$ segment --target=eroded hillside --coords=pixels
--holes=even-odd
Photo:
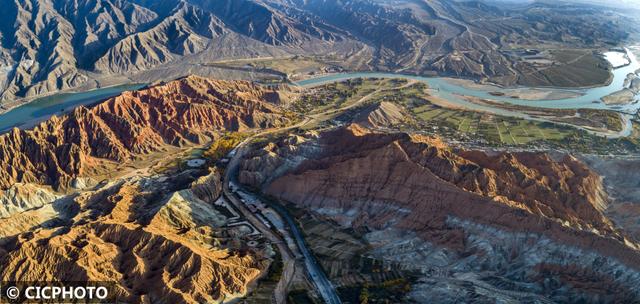
[[[570,156],[533,152],[485,152],[452,148],[437,139],[398,133],[380,133],[355,125],[337,130],[293,136],[255,148],[244,160],[239,177],[240,181],[269,195],[336,222],[342,227],[370,231],[364,237],[373,248],[370,254],[380,259],[395,262],[422,273],[422,277],[412,290],[413,300],[424,301],[435,298],[443,304],[460,295],[465,301],[532,300],[606,299],[613,301],[637,301],[639,297],[633,286],[638,284],[640,256],[636,242],[616,227],[604,213],[608,199],[600,177],[580,161]]]
[[[252,128],[262,128],[282,126],[289,121],[275,104],[283,101],[279,92],[246,82],[219,81],[196,77],[189,77],[134,92],[126,92],[90,108],[78,107],[71,114],[52,118],[38,125],[32,130],[20,130],[16,128],[0,137],[0,163],[3,169],[0,179],[0,188],[6,189],[17,183],[35,183],[61,188],[69,187],[77,177],[90,177],[113,169],[115,164],[134,160],[150,153],[163,151],[191,144],[203,144],[211,140],[222,131],[240,131]]]
[[[608,80],[609,66],[595,51],[615,46],[622,46],[638,34],[634,13],[584,4],[556,4],[544,2],[523,5],[492,5],[482,1],[402,0],[391,3],[383,1],[272,0],[268,1],[238,0],[211,1],[191,0],[150,1],[146,0],[103,1],[83,0],[14,0],[5,2],[0,11],[4,17],[0,24],[0,100],[14,107],[18,99],[81,86],[85,88],[132,81],[142,82],[176,78],[193,73],[223,76],[229,73],[210,64],[227,60],[262,58],[288,58],[298,55],[312,56],[350,70],[380,70],[428,75],[452,75],[492,81],[508,85],[518,84],[542,86],[588,86],[602,84]],[[251,72],[241,77],[255,77]]]
[[[0,275],[4,281],[95,281],[112,283],[119,300],[132,303],[213,303],[246,296],[274,260],[274,250],[234,212],[222,196],[222,178],[218,170],[202,164],[195,166],[186,163],[196,147],[201,147],[229,132],[284,126],[292,121],[278,105],[295,94],[286,88],[271,89],[242,81],[221,81],[195,77],[189,77],[111,98],[91,107],[80,107],[62,117],[53,117],[30,130],[15,129],[0,136],[0,157],[2,165],[0,183],[0,259],[3,266]]]

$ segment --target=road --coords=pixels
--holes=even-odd
[[[238,159],[234,157],[232,162],[230,162],[224,178],[223,189],[223,195],[233,204],[236,209],[240,211],[243,217],[245,218],[271,242],[276,245],[281,255],[283,263],[283,275],[274,292],[274,302],[278,304],[285,304],[287,296],[286,291],[295,269],[295,259],[294,255],[286,245],[286,242],[278,235],[270,229],[251,212],[229,188],[229,181],[232,176],[231,172],[237,171]]]
[[[340,299],[335,291],[335,289],[330,281],[306,245],[302,234],[297,226],[287,211],[280,206],[272,205],[271,207],[279,213],[279,215],[285,219],[286,223],[289,227],[298,247],[302,253],[304,257],[305,266],[316,288],[326,303],[331,304],[337,304],[341,303]]]
[[[270,229],[251,212],[230,189],[230,181],[239,186],[236,180],[239,163],[246,152],[244,148],[254,138],[295,129],[317,121],[326,115],[344,111],[360,105],[367,101],[373,95],[382,90],[376,90],[359,99],[355,102],[338,109],[334,109],[305,117],[302,121],[288,127],[267,129],[253,135],[242,142],[229,154],[230,160],[225,172],[223,187],[223,194],[242,214],[246,219],[268,239],[277,246],[283,258],[284,268],[282,277],[274,293],[274,299],[277,304],[286,303],[287,289],[293,274],[295,265],[295,255],[280,236]],[[302,234],[291,217],[286,210],[279,206],[272,206],[272,208],[284,219],[295,242],[304,259],[304,264],[310,280],[324,301],[329,304],[340,304],[341,301],[336,292],[334,287],[306,245]]]
[[[281,253],[284,265],[283,275],[274,294],[275,302],[279,304],[286,302],[286,291],[293,272],[292,267],[295,267],[295,260],[294,255],[288,247],[283,239],[260,221],[230,189],[229,185],[230,181],[235,181],[237,174],[240,159],[244,156],[245,151],[243,148],[250,140],[246,140],[235,148],[225,174],[223,188],[224,194],[245,217],[273,243],[277,245],[278,249]],[[301,233],[288,213],[277,205],[274,209],[281,217],[285,219],[298,248],[303,255],[305,267],[309,275],[310,279],[325,302],[329,304],[340,304],[341,302],[333,286],[320,267],[308,248],[307,248]],[[253,136],[259,136],[284,130],[285,129],[273,129]]]

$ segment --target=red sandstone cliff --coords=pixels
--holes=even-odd
[[[20,221],[21,217],[38,216],[44,210],[32,210],[1,220],[4,236],[0,242],[0,279],[7,281],[90,281],[114,283],[120,301],[128,303],[211,303],[243,296],[249,291],[249,285],[267,268],[269,261],[259,250],[248,251],[231,242],[224,226],[226,218],[215,210],[212,202],[220,196],[221,186],[219,173],[214,172],[199,179],[186,189],[171,193],[164,193],[168,187],[175,186],[176,182],[171,180],[164,184],[156,180],[142,180],[120,181],[96,191],[86,192],[54,207],[59,213],[57,218],[49,220],[51,224],[39,226],[7,236],[10,227],[17,229],[28,222]]]
[[[91,108],[79,107],[69,114],[61,117],[54,117],[40,124],[32,130],[22,130],[14,129],[8,133],[0,136],[0,189],[6,189],[18,182],[45,184],[57,187],[69,185],[73,178],[87,174],[105,162],[112,161],[123,162],[154,151],[159,151],[168,146],[180,146],[193,143],[202,143],[212,138],[216,133],[226,130],[234,131],[260,127],[280,126],[288,121],[275,103],[281,102],[279,92],[249,82],[211,80],[198,77],[188,77],[134,92],[126,92],[119,96],[107,100]]]
[[[640,253],[625,244],[625,237],[602,212],[606,198],[600,177],[579,161],[569,155],[557,160],[545,153],[496,153],[492,155],[478,151],[454,150],[436,139],[399,133],[393,134],[374,133],[357,125],[320,134],[318,140],[310,139],[292,147],[286,141],[268,145],[256,151],[244,161],[240,177],[241,182],[260,188],[268,194],[310,209],[325,213],[341,223],[353,226],[367,226],[376,229],[391,227],[416,231],[427,240],[457,248],[463,247],[463,238],[448,227],[446,220],[451,217],[519,232],[530,232],[543,234],[559,242],[597,250],[606,255],[616,257],[633,265],[640,266]],[[287,160],[302,156],[307,159],[285,171],[279,167],[287,165]],[[279,176],[272,176],[272,172],[284,172]],[[314,149],[306,149],[305,143]]]

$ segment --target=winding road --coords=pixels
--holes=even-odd
[[[266,129],[254,134],[235,147],[228,155],[230,160],[225,171],[223,183],[223,194],[242,214],[254,227],[264,234],[266,238],[276,245],[282,256],[284,265],[283,275],[274,293],[274,302],[280,304],[286,303],[287,291],[292,275],[285,275],[294,273],[295,261],[295,255],[287,245],[283,238],[268,227],[248,209],[230,188],[230,183],[234,182],[234,186],[238,186],[237,177],[240,161],[247,151],[246,147],[255,138],[291,130],[315,123],[323,119],[327,115],[345,111],[358,106],[385,89],[377,89],[354,102],[337,109],[333,109],[307,116],[299,122],[286,127]],[[334,287],[311,252],[306,245],[303,235],[288,212],[279,205],[271,205],[272,209],[285,220],[288,229],[304,259],[304,264],[310,280],[326,304],[341,304],[341,301]],[[403,87],[408,86],[406,83]]]
[[[273,243],[277,245],[282,257],[284,265],[283,274],[274,294],[274,299],[277,304],[286,303],[287,290],[295,265],[295,257],[282,238],[265,225],[250,211],[246,207],[230,189],[229,184],[237,175],[239,162],[247,151],[243,147],[250,141],[246,140],[232,152],[233,156],[226,171],[223,188],[224,194],[243,215],[248,220],[268,239]],[[302,234],[286,210],[278,206],[270,206],[283,218],[284,218],[289,229],[297,246],[304,258],[304,264],[311,281],[320,295],[327,304],[340,304],[341,302],[336,292],[334,287],[321,268],[306,245]],[[286,129],[276,129],[254,135],[258,136],[285,130]]]
[[[268,227],[252,213],[230,188],[230,182],[234,182],[234,185],[240,185],[236,181],[240,161],[247,151],[245,147],[253,138],[281,132],[301,127],[318,119],[327,113],[320,113],[304,118],[302,121],[288,127],[268,129],[253,135],[245,140],[229,153],[230,160],[225,173],[223,185],[223,194],[242,214],[246,219],[268,239],[277,246],[282,256],[284,266],[282,278],[274,292],[274,302],[280,304],[286,303],[287,291],[295,266],[295,255],[287,245],[285,240]],[[327,304],[341,304],[341,300],[337,294],[334,287],[306,245],[302,234],[291,217],[285,209],[273,204],[272,208],[284,219],[295,242],[304,259],[304,264],[310,280],[319,294]],[[368,95],[355,103],[365,102]],[[351,105],[337,110],[345,110],[355,105]]]

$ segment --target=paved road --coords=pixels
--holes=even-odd
[[[243,148],[254,138],[267,135],[295,129],[322,119],[324,115],[342,112],[360,105],[382,90],[378,89],[362,97],[358,100],[348,105],[338,109],[334,109],[305,117],[302,121],[288,127],[268,129],[253,135],[242,142],[229,154],[230,160],[225,173],[223,187],[223,193],[227,198],[242,214],[252,224],[265,235],[267,239],[276,244],[282,255],[284,266],[283,276],[276,289],[274,296],[276,303],[286,303],[286,292],[291,276],[295,265],[294,254],[281,237],[270,229],[251,212],[229,188],[229,184],[232,180],[237,186],[236,178],[240,160],[246,152]],[[341,302],[332,284],[306,245],[302,234],[291,217],[286,210],[278,206],[271,206],[285,220],[298,248],[304,257],[304,264],[310,279],[316,289],[325,302],[329,304],[340,304]]]
[[[234,205],[236,209],[240,211],[243,216],[270,241],[277,246],[283,261],[283,274],[274,292],[274,302],[278,304],[286,304],[287,292],[289,283],[295,270],[295,260],[294,255],[286,245],[286,242],[278,235],[271,230],[250,211],[247,208],[229,188],[229,180],[237,169],[238,163],[238,158],[234,157],[231,163],[230,162],[224,178],[223,189],[224,196]]]
[[[280,216],[284,218],[295,240],[297,245],[304,257],[305,266],[316,288],[326,303],[331,304],[337,304],[341,303],[340,299],[337,294],[334,287],[306,245],[302,234],[288,212],[283,208],[273,204],[271,207],[278,212]]]
[[[313,118],[307,118],[295,125],[284,128],[266,130],[251,137],[240,144],[230,153],[231,159],[227,167],[224,179],[223,190],[225,195],[244,216],[272,242],[276,243],[283,257],[283,261],[285,265],[284,273],[294,273],[286,267],[292,267],[296,264],[293,259],[294,255],[289,248],[285,245],[286,243],[282,238],[267,227],[252,213],[244,205],[229,188],[229,182],[233,181],[236,185],[240,185],[235,182],[240,160],[246,152],[243,148],[252,138],[296,128],[306,124],[314,120]],[[327,304],[340,304],[341,302],[336,292],[334,287],[321,268],[307,247],[302,235],[295,223],[286,210],[278,206],[272,206],[275,211],[285,220],[294,239],[298,248],[304,257],[304,264],[310,279],[316,289],[320,295]],[[283,275],[281,280],[278,285],[275,296],[276,303],[286,303],[286,292],[291,276]]]
[[[234,180],[237,175],[239,161],[242,157],[244,153],[243,146],[249,141],[245,141],[238,146],[233,152],[233,156],[227,168],[224,180],[223,190],[225,195],[244,216],[271,241],[277,244],[278,248],[281,253],[285,267],[284,273],[294,273],[287,268],[295,266],[293,254],[287,246],[285,241],[267,227],[252,213],[244,205],[229,188],[229,182]],[[303,236],[294,222],[287,212],[276,205],[274,209],[285,220],[300,251],[303,254],[305,267],[309,275],[310,279],[325,302],[329,304],[340,304],[341,302],[333,286],[322,270],[304,242]],[[275,296],[276,303],[286,303],[286,289],[292,276],[283,275],[281,280],[278,285]]]

